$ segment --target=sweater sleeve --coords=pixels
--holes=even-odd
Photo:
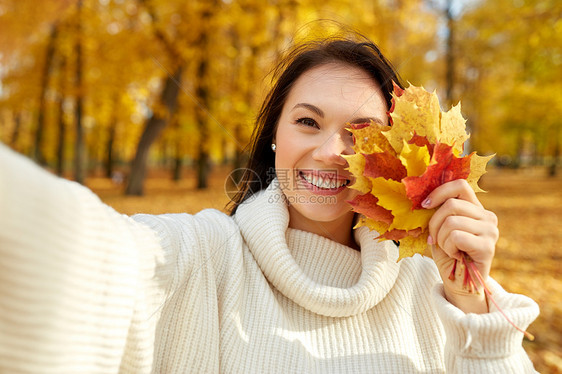
[[[118,372],[147,373],[151,371],[154,351],[154,339],[159,309],[165,297],[167,279],[155,276],[157,264],[163,262],[162,246],[156,234],[144,225],[116,212],[101,202],[92,192],[78,184],[57,178],[0,144],[0,372],[11,373],[114,373]]]
[[[514,328],[494,306],[490,303],[490,313],[482,314],[465,313],[447,301],[445,297],[442,283],[438,283],[433,288],[432,299],[444,327],[446,336],[445,351],[445,362],[448,373],[535,373],[534,366],[521,345],[523,334]],[[526,329],[539,313],[538,305],[531,299],[526,296],[508,293],[490,277],[487,283],[495,300],[509,318],[522,329]]]

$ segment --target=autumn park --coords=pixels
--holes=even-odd
[[[244,167],[255,118],[273,77],[275,64],[292,45],[307,40],[357,31],[376,42],[398,71],[404,81],[437,93],[444,111],[460,102],[470,136],[464,148],[482,155],[495,154],[481,180],[479,199],[499,217],[500,235],[491,275],[510,292],[525,294],[538,302],[542,313],[528,329],[536,339],[522,343],[540,373],[562,373],[562,273],[559,262],[562,257],[562,2],[555,0],[150,0],[1,0],[0,5],[0,141],[55,174],[88,186],[106,203],[123,214],[181,212],[194,213],[205,208],[225,209],[233,190],[233,171]]]

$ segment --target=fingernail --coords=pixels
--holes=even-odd
[[[431,202],[432,201],[428,198],[427,198],[421,203],[422,207],[426,208],[430,206]]]
[[[434,243],[434,241],[431,235],[428,235],[427,242],[429,245],[433,245]]]

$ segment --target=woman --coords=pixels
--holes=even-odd
[[[349,123],[378,122],[387,125],[392,81],[400,82],[390,65],[372,42],[333,39],[305,45],[287,58],[258,118],[249,168],[242,193],[235,199],[231,217],[212,209],[193,214],[120,216],[83,187],[48,175],[23,158],[1,148],[0,189],[0,249],[2,257],[0,304],[2,309],[0,367],[5,372],[133,372],[317,373],[368,372],[398,373],[439,372],[535,372],[521,345],[522,335],[511,327],[482,294],[469,294],[447,278],[459,249],[471,255],[502,308],[519,326],[526,327],[538,314],[538,306],[525,296],[509,294],[488,276],[498,234],[496,216],[485,210],[464,180],[447,183],[430,194],[423,207],[438,208],[430,223],[430,238],[435,260],[417,256],[397,262],[397,247],[391,242],[379,243],[365,227],[353,231],[355,216],[346,202],[356,193],[347,187],[353,182],[341,155],[351,153],[352,139],[346,128]],[[277,178],[268,178],[273,167]]]

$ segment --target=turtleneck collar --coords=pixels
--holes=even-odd
[[[267,189],[259,192],[238,207],[235,219],[250,250],[268,281],[284,295],[306,309],[322,315],[334,317],[344,317],[364,312],[372,308],[386,296],[394,284],[399,272],[398,251],[391,241],[379,242],[375,239],[377,234],[364,227],[357,229],[354,234],[356,241],[361,248],[360,252],[326,238],[310,233],[298,230],[288,229],[289,213],[278,182],[275,178]]]

